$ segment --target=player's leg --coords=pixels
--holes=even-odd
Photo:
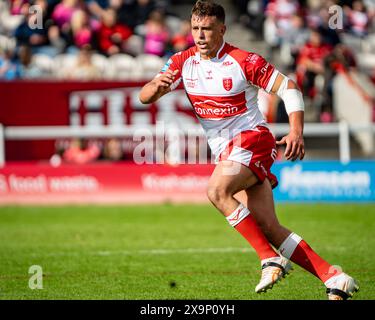
[[[280,224],[275,212],[275,207],[272,188],[267,178],[265,181],[261,184],[257,184],[247,189],[241,191],[235,195],[235,198],[246,206],[253,214],[255,219],[270,243],[275,247],[279,248],[281,244],[292,232]]]
[[[258,178],[254,175],[250,169],[239,163],[231,161],[221,161],[216,167],[210,179],[207,192],[209,199],[215,206],[226,218],[229,224],[235,228],[251,245],[257,253],[261,261],[262,269],[262,277],[260,282],[256,288],[256,292],[266,291],[267,289],[272,288],[273,284],[282,278],[290,269],[290,265],[287,259],[280,257],[278,253],[274,250],[260,229],[251,213],[247,207],[237,201],[233,196],[241,190],[247,189],[258,182]]]
[[[231,161],[220,161],[217,165],[209,180],[207,191],[207,195],[209,199],[213,204],[227,219],[228,223],[244,236],[247,241],[251,244],[256,251],[260,259],[264,259],[279,256],[275,250],[271,246],[257,225],[253,216],[251,216],[249,210],[232,196],[239,191],[246,189],[257,182],[257,180],[250,170],[241,164]]]
[[[209,199],[213,204],[224,216],[228,216],[241,204],[232,196],[241,190],[245,190],[257,183],[257,179],[247,167],[237,162],[226,160],[224,161],[220,161],[216,166],[209,180],[207,190],[207,195]]]
[[[328,293],[330,299],[346,298],[358,290],[358,286],[354,279],[343,273],[341,273],[316,253],[301,237],[282,226],[279,222],[276,215],[275,210],[272,189],[268,180],[266,179],[263,184],[253,186],[235,195],[237,199],[248,207],[265,235],[272,245],[279,249],[280,254],[299,265],[317,277],[330,289]]]

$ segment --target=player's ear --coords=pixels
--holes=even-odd
[[[226,25],[224,24],[223,23],[220,30],[221,32],[221,34],[223,37],[226,31]]]

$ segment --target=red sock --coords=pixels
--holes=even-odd
[[[229,224],[235,228],[250,244],[254,248],[258,255],[261,260],[273,257],[277,257],[279,256],[275,250],[271,246],[261,230],[258,226],[254,218],[250,213],[248,209],[241,204],[232,214],[227,217]]]
[[[279,249],[280,254],[294,262],[317,277],[322,281],[325,282],[334,275],[338,274],[338,270],[331,265],[319,256],[303,239],[294,233],[291,233],[285,241],[282,244]]]

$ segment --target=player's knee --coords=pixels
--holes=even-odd
[[[227,189],[223,186],[216,184],[209,184],[207,188],[207,196],[210,201],[214,204],[218,204],[223,201],[224,201],[229,197],[231,196]]]
[[[206,191],[208,199],[214,204],[216,204],[219,200],[219,195],[218,195],[216,186],[212,185],[209,185]]]

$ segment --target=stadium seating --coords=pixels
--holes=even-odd
[[[76,55],[66,54],[58,54],[54,59],[54,70],[53,72],[56,77],[61,79],[65,77],[66,75],[66,70],[74,67],[75,64],[77,60],[77,56]]]
[[[12,51],[14,50],[16,46],[16,42],[14,38],[9,38],[6,36],[0,34],[0,49],[4,50],[8,50]]]
[[[173,16],[169,16],[167,17],[166,18],[166,24],[172,36],[176,34],[180,30],[181,26],[181,19]]]
[[[103,76],[103,78],[109,78],[109,71],[108,71],[110,67],[109,64],[110,66],[108,59],[103,55],[96,53],[95,52],[92,56],[92,62],[100,71]]]
[[[127,54],[117,54],[108,58],[109,64],[109,69],[107,73],[108,78],[125,80],[138,79],[141,77],[141,73],[137,68],[135,59],[131,56]]]
[[[21,15],[15,15],[10,13],[10,10],[9,1],[0,0],[0,33],[11,35],[13,30],[23,21],[24,17]]]
[[[54,62],[52,58],[47,55],[43,54],[34,54],[32,57],[32,63],[42,71],[43,77],[52,77],[54,68]]]
[[[142,71],[142,78],[146,80],[148,79],[152,79],[163,67],[165,63],[164,59],[154,55],[146,54],[142,54],[136,57],[136,61],[139,65]]]

